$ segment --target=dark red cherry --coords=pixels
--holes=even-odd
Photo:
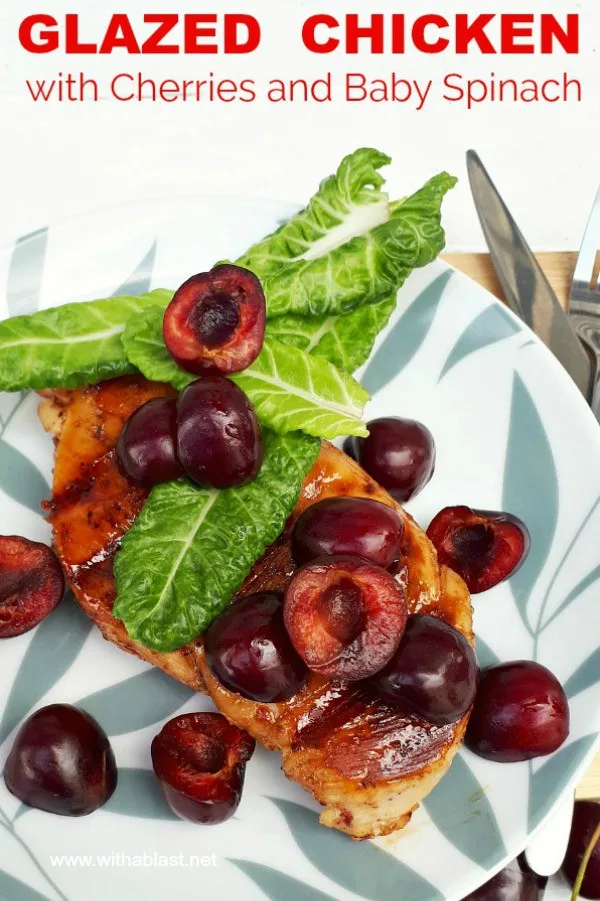
[[[171,398],[155,398],[146,402],[131,415],[120,434],[117,446],[117,455],[120,468],[131,483],[138,487],[149,488],[161,482],[176,480],[183,475],[183,469],[177,458],[176,449],[177,401]]]
[[[189,278],[176,292],[165,313],[163,324],[164,341],[171,356],[185,370],[197,375],[239,372],[249,366],[260,353],[264,340],[266,317],[265,297],[259,280],[251,271],[232,265],[226,264]]]
[[[248,596],[235,602],[211,624],[204,637],[204,645],[207,662],[214,675],[226,688],[252,700],[269,703],[287,700],[298,692],[304,683],[307,675],[306,667],[294,649],[284,626],[282,597],[276,593],[266,592]]]
[[[374,420],[368,423],[369,434],[368,438],[354,438],[350,447],[346,449],[374,479],[400,502],[406,502],[420,492],[431,479],[435,466],[435,443],[430,431],[422,423],[412,420],[394,417],[388,417]]]
[[[369,684],[377,694],[405,705],[424,719],[436,725],[443,725],[454,722],[464,716],[473,704],[477,688],[479,672],[477,661],[472,647],[462,633],[440,619],[429,615],[410,615],[407,621],[405,630],[398,647],[389,662],[371,679]]]
[[[466,736],[466,745],[480,756],[500,762],[510,762],[526,760],[552,753],[562,745],[568,736],[570,719],[568,702],[562,687],[556,678],[547,668],[533,661],[521,660],[491,667],[482,673]]]
[[[221,489],[245,484],[256,477],[262,464],[263,450],[261,430],[254,408],[242,390],[230,380],[216,376],[197,380],[185,388],[178,400],[177,454],[186,474],[199,484]]]
[[[404,523],[395,510],[385,504],[364,498],[341,497],[323,500],[307,507],[297,520],[293,533],[292,550],[295,561],[300,564],[308,562],[318,557],[336,555],[349,555],[358,556],[382,568],[388,568],[399,555]]]
[[[253,754],[255,742],[249,735],[228,722],[221,714],[209,712],[184,714],[170,720],[152,742],[151,754],[154,771],[161,784],[167,801],[174,813],[183,819],[205,825],[219,824],[232,816],[240,802],[244,780],[246,764]]]
[[[105,804],[114,792],[117,782],[117,771],[114,757],[108,738],[97,722],[82,710],[67,704],[54,704],[38,710],[26,720],[17,734],[4,768],[4,779],[8,790],[28,806],[63,816],[81,816],[89,814]]]
[[[571,832],[565,858],[561,869],[570,884],[574,886],[583,857],[592,842],[597,829],[600,828],[600,803],[596,801],[579,801],[575,802]],[[600,839],[593,846],[580,889],[580,896],[589,899],[600,899]]]
[[[465,506],[445,507],[432,521],[427,531],[428,536],[436,548],[439,562],[454,570],[463,578],[472,594],[485,591],[498,584],[515,572],[526,559],[530,545],[529,533],[524,523],[515,516],[505,513],[474,510]]]
[[[297,651],[310,669],[328,678],[337,678],[351,681],[367,678],[382,668],[394,653],[406,625],[407,607],[403,589],[390,573],[357,557],[339,556],[320,558],[301,568],[294,576],[285,594],[284,617],[286,628]]]
[[[21,635],[38,625],[59,603],[64,593],[64,577],[56,555],[48,546],[17,536],[0,536],[0,639]]]
[[[530,869],[522,859],[518,858],[512,862],[483,885],[463,899],[463,901],[542,901],[548,878],[539,876]]]

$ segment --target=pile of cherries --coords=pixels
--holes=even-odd
[[[185,388],[178,398],[157,398],[149,401],[132,414],[120,435],[117,451],[120,467],[132,484],[145,489],[186,475],[198,484],[219,489],[243,485],[256,477],[262,464],[263,448],[260,426],[253,406],[242,390],[225,376],[246,369],[260,353],[264,340],[266,313],[265,297],[260,282],[250,271],[231,265],[219,265],[209,272],[193,276],[179,288],[166,310],[163,322],[163,335],[168,352],[178,365],[189,372],[203,377]]]

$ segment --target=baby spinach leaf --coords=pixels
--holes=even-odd
[[[339,368],[351,373],[358,369],[370,356],[377,335],[386,325],[395,307],[397,298],[395,292],[375,303],[362,306],[348,314],[316,317],[307,317],[291,314],[269,320],[267,327],[267,336],[297,347],[314,356],[321,356]]]
[[[361,148],[343,159],[336,173],[325,179],[305,209],[290,218],[275,232],[253,246],[237,261],[238,265],[252,270],[261,280],[279,271],[282,266],[299,259],[314,259],[390,218],[388,196],[380,190],[385,180],[377,170],[391,162],[388,156],[374,149]]]
[[[130,636],[146,646],[162,652],[172,651],[200,635],[227,604],[265,548],[279,536],[298,499],[302,483],[319,452],[319,441],[297,433],[281,436],[266,431],[264,461],[257,479],[244,486],[220,491],[196,486],[185,480],[155,486],[137,521],[123,539],[122,547],[115,559],[115,575],[118,594],[114,609],[114,615],[123,620]]]
[[[280,434],[299,430],[316,437],[331,439],[341,435],[367,435],[366,427],[360,420],[368,395],[354,379],[322,358],[310,356],[301,349],[270,339],[265,341],[261,354],[249,368],[231,377],[250,398],[263,424]],[[169,382],[179,389],[193,381],[193,377],[179,368],[168,354],[162,336],[162,315],[159,309],[148,309],[141,316],[131,319],[122,338],[129,361],[151,380]]]
[[[441,222],[441,206],[444,196],[456,184],[456,179],[445,172],[433,177],[418,193],[393,205],[389,220],[314,259],[302,259],[292,263],[263,279],[268,318],[294,313],[306,316],[320,316],[344,313],[364,304],[375,302],[383,296],[398,290],[413,269],[424,266],[434,260],[444,247],[445,237]]]
[[[126,356],[121,339],[127,320],[150,305],[164,310],[173,292],[157,290],[138,297],[124,296],[88,302],[74,303],[24,316],[18,316],[0,322],[0,390],[9,391],[58,387],[72,388],[129,373],[134,371]]]

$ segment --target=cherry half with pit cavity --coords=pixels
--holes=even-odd
[[[27,719],[17,734],[4,768],[4,780],[9,791],[28,806],[59,815],[76,817],[87,815],[104,805],[114,792],[117,782],[117,771],[114,755],[107,736],[97,722],[84,711],[68,704],[54,704],[38,710]]]
[[[154,771],[162,786],[166,800],[175,814],[183,819],[204,825],[218,824],[232,816],[240,802],[244,781],[246,764],[254,752],[255,742],[248,734],[228,722],[221,714],[209,712],[184,714],[170,720],[152,741],[151,754]]]
[[[321,557],[299,569],[286,590],[284,606],[284,621],[294,647],[310,669],[325,677],[353,681],[367,678],[382,668],[389,660],[397,647],[405,627],[407,616],[407,605],[403,589],[390,573],[357,557],[347,556]]]
[[[552,753],[560,747],[569,735],[570,717],[568,701],[561,685],[553,674],[545,667],[535,661],[521,660],[490,667],[482,673],[465,740],[467,746],[481,757],[500,762],[513,762],[527,760]]]
[[[48,546],[17,536],[0,536],[0,639],[18,636],[37,626],[57,606],[64,594],[64,577],[56,555]]]
[[[448,566],[463,578],[471,594],[483,592],[495,586],[517,571],[526,558],[530,547],[530,537],[526,525],[519,519],[509,513],[475,510],[465,506],[446,507],[436,515],[427,530],[427,535],[436,548],[440,564]]]
[[[264,341],[266,318],[265,298],[261,283],[251,271],[229,264],[222,264],[209,271],[192,276],[178,289],[166,310],[163,322],[163,336],[169,354],[181,368],[196,375],[236,373],[246,368],[259,356]]]

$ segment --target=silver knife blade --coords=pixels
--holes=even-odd
[[[467,152],[467,166],[473,197],[493,263],[509,307],[529,326],[556,356],[589,402],[591,387],[591,368],[589,359],[545,275],[476,152],[472,150]]]

